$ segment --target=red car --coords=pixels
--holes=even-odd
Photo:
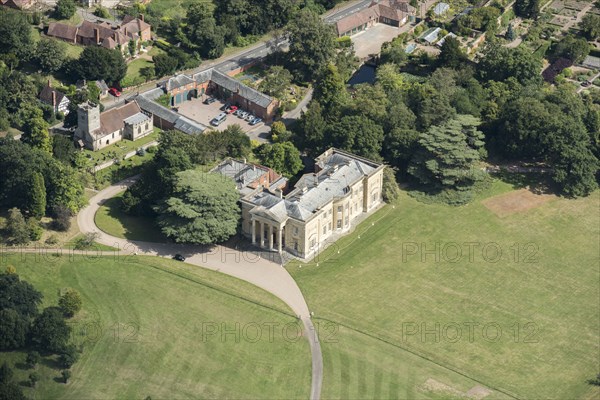
[[[238,108],[237,106],[232,106],[225,111],[229,114],[230,114],[234,113]]]
[[[114,88],[110,88],[108,92],[112,95],[116,97],[118,97],[122,94],[121,93],[118,89]]]

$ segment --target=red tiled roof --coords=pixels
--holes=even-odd
[[[78,31],[78,27],[61,23],[51,22],[48,26],[47,35],[50,36],[73,42],[75,42],[76,36]]]
[[[106,111],[100,114],[100,121],[101,127],[92,133],[97,139],[113,133],[124,128],[124,120],[142,111],[141,110],[136,102],[132,102],[123,106]]]

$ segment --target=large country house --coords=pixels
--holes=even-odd
[[[141,14],[139,18],[126,16],[120,26],[114,26],[109,23],[105,22],[96,23],[85,20],[79,26],[75,26],[56,22],[51,22],[48,26],[46,35],[52,37],[74,44],[79,44],[87,46],[92,45],[98,45],[110,49],[119,49],[124,53],[129,52],[129,42],[134,41],[136,52],[140,49],[142,43],[151,40],[151,27],[148,23],[144,22],[144,18]]]
[[[78,125],[74,137],[75,141],[81,146],[95,151],[117,142],[125,138],[133,141],[152,133],[154,128],[152,118],[142,112],[137,102],[131,102],[125,105],[100,113],[99,106],[91,102],[87,102],[80,105],[77,110],[78,116]]]
[[[318,251],[337,239],[338,235],[348,232],[358,218],[374,211],[382,202],[382,190],[384,165],[337,149],[331,148],[315,159],[315,172],[303,175],[290,192],[282,195],[288,181],[272,173],[269,169],[244,162],[227,160],[216,167],[212,171],[234,178],[241,196],[242,220],[242,233],[252,239],[252,243],[268,250],[286,251],[302,259],[313,257]]]
[[[367,8],[343,18],[336,22],[335,26],[338,37],[346,36],[350,36],[371,27],[377,23],[382,23],[393,26],[398,27],[415,20],[416,12],[416,8],[410,5],[408,0],[374,0]]]

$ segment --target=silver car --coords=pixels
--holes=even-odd
[[[246,121],[250,122],[256,118],[252,113],[248,113],[246,117],[244,118]]]

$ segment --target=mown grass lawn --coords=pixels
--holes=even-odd
[[[414,352],[436,363],[458,371],[488,387],[495,388],[520,398],[597,398],[600,391],[585,382],[598,373],[600,318],[600,274],[598,261],[600,230],[600,191],[582,199],[555,198],[533,209],[499,218],[481,203],[482,198],[512,191],[512,185],[497,181],[473,203],[462,207],[420,203],[404,194],[394,206],[388,205],[360,225],[356,232],[342,239],[316,259],[300,268],[296,261],[286,266],[300,286],[315,316],[344,324]],[[350,363],[363,364],[365,355],[374,352],[383,358],[390,350],[379,346],[348,355]],[[325,365],[325,382],[332,381],[340,372]],[[402,375],[407,372],[391,364],[385,373]],[[348,382],[358,379],[361,374],[357,369],[349,371]],[[323,343],[325,355],[337,351],[332,344]],[[416,375],[414,387],[422,386],[424,377]],[[455,263],[458,252],[462,250],[462,257]]]
[[[155,224],[153,219],[148,217],[141,217],[128,215],[121,210],[121,205],[122,193],[117,196],[109,200],[101,206],[95,216],[95,222],[99,229],[113,236],[133,240],[138,240],[152,242],[167,242],[168,240],[160,231]]]
[[[24,386],[25,394],[31,398],[92,399],[123,398],[131,399],[156,398],[308,398],[310,386],[310,353],[307,341],[299,337],[297,341],[283,339],[282,328],[286,323],[296,324],[295,319],[283,303],[259,288],[225,275],[171,260],[138,256],[126,258],[102,257],[87,260],[80,256],[71,258],[67,255],[44,261],[30,254],[23,257],[13,255],[3,259],[3,268],[8,264],[15,265],[20,276],[44,293],[44,306],[56,305],[59,289],[66,287],[76,288],[83,296],[83,310],[72,322],[73,340],[83,346],[82,358],[72,367],[72,378],[67,385],[54,380],[61,375],[53,358],[47,358],[37,367],[41,378],[35,390]],[[31,371],[23,366],[25,352],[0,353],[0,357],[14,365],[16,382],[24,382]],[[272,342],[264,331],[261,339],[253,343],[254,331],[243,334],[243,327],[256,323],[259,327],[266,323],[277,323]],[[235,333],[222,337],[219,332],[213,336],[205,335],[207,323],[220,328],[221,324],[235,332],[235,324],[240,324],[239,342]]]

